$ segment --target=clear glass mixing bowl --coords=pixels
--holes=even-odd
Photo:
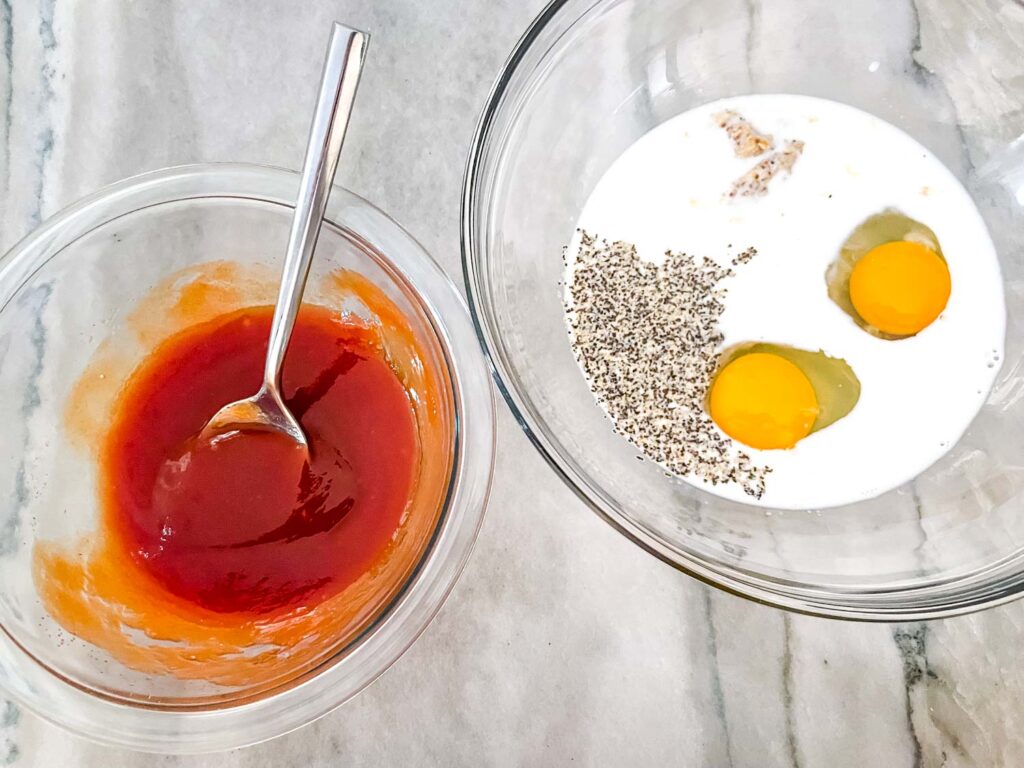
[[[555,0],[526,32],[497,79],[478,128],[467,171],[463,201],[463,259],[471,310],[502,390],[526,433],[569,485],[615,528],[668,563],[724,589],[783,608],[827,616],[879,620],[926,618],[965,612],[1018,597],[1024,582],[1024,391],[1020,357],[1024,342],[1024,59],[1024,5],[1000,0],[923,0],[915,3],[767,0]],[[1008,308],[1006,361],[986,405],[955,449],[912,482],[872,500],[828,510],[770,511],[717,499],[634,458],[636,450],[615,433],[592,397],[569,348],[561,301],[562,253],[588,196],[606,169],[630,144],[660,123],[703,102],[749,93],[792,93],[829,98],[873,113],[909,133],[946,163],[973,195],[1000,253]]]
[[[364,275],[399,307],[447,384],[451,421],[451,469],[443,508],[418,560],[400,580],[310,664],[259,685],[225,685],[136,671],[59,627],[41,603],[32,575],[35,544],[87,535],[97,526],[96,462],[70,444],[64,429],[70,390],[106,339],[130,322],[140,298],[176,271],[216,259],[279,270],[299,178],[291,172],[263,167],[225,164],[172,168],[129,179],[98,192],[47,221],[0,260],[0,420],[3,449],[0,464],[0,690],[38,714],[91,739],[149,751],[189,752],[225,749],[263,740],[303,725],[344,702],[377,677],[407,649],[435,615],[462,570],[481,524],[493,464],[494,416],[489,374],[459,292],[423,248],[391,219],[359,197],[336,187],[330,199],[306,296],[314,300],[319,277],[342,267]]]

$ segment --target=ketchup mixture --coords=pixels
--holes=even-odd
[[[375,334],[322,308],[304,307],[297,320],[283,371],[283,396],[310,441],[310,456],[283,435],[256,431],[230,432],[208,441],[195,438],[206,422],[222,405],[251,395],[260,385],[273,308],[260,307],[241,310],[185,330],[159,346],[129,379],[103,450],[101,474],[108,519],[140,566],[171,594],[210,611],[262,615],[317,603],[343,589],[375,565],[400,526],[417,472],[417,431],[411,404],[400,380],[385,359]]]

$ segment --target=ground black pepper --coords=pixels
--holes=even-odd
[[[660,265],[639,258],[635,246],[621,241],[607,243],[583,231],[575,257],[565,307],[572,348],[596,398],[611,419],[615,429],[650,458],[677,475],[695,475],[713,484],[736,482],[750,495],[760,499],[770,468],[758,466],[715,427],[704,406],[723,340],[718,327],[725,291],[721,281],[734,274],[732,267],[722,267],[712,260],[669,251]],[[734,257],[732,266],[745,264],[757,254],[752,247]]]

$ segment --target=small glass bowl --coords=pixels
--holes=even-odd
[[[526,433],[563,479],[607,521],[646,550],[688,573],[734,593],[783,608],[831,617],[890,621],[937,617],[975,610],[1020,596],[1024,581],[1024,389],[1021,358],[1024,341],[1024,66],[1013,30],[1024,24],[1024,6],[992,0],[936,0],[895,8],[884,0],[736,3],[702,0],[555,0],[534,21],[500,73],[479,124],[467,170],[463,198],[463,259],[470,308],[506,399]],[[562,255],[588,196],[611,163],[640,136],[688,109],[717,99],[751,93],[790,93],[829,98],[868,111],[904,130],[937,155],[971,191],[999,251],[1006,288],[1008,325],[1004,364],[987,403],[961,441],[946,456],[912,482],[874,499],[828,510],[766,510],[716,498],[636,458],[637,450],[615,433],[593,398],[569,348],[561,301]]]
[[[268,684],[229,687],[138,672],[59,627],[41,603],[32,577],[33,549],[38,541],[70,540],[94,530],[98,519],[95,462],[70,445],[63,428],[69,392],[105,339],[128,322],[140,298],[176,271],[216,259],[276,270],[284,251],[299,177],[291,172],[258,166],[219,164],[165,169],[119,182],[85,199],[47,221],[0,260],[0,412],[6,449],[0,464],[0,689],[35,713],[90,739],[147,751],[198,752],[232,748],[264,740],[306,724],[350,698],[376,678],[408,648],[435,615],[464,567],[481,524],[493,466],[494,412],[488,372],[463,301],[443,271],[408,233],[366,201],[338,187],[332,191],[307,294],[314,291],[319,278],[340,268],[354,269],[398,305],[448,385],[452,418],[451,469],[445,502],[417,564],[339,641],[306,666]]]

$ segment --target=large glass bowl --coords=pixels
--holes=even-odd
[[[173,168],[133,178],[108,187],[48,220],[0,260],[0,497],[0,690],[36,713],[91,739],[151,751],[195,752],[231,748],[266,739],[305,724],[350,698],[384,671],[412,644],[441,606],[463,568],[481,523],[494,459],[494,416],[490,380],[467,310],[456,288],[416,241],[387,216],[357,196],[336,187],[330,199],[306,297],[315,301],[321,277],[342,267],[356,271],[385,293],[408,320],[425,356],[445,381],[444,407],[449,416],[450,475],[440,478],[447,491],[434,527],[425,529],[422,553],[345,629],[346,635],[325,644],[312,661],[277,678],[230,685],[139,672],[59,627],[41,603],[32,572],[35,544],[90,535],[97,525],[96,463],[70,443],[65,430],[70,390],[107,338],[132,322],[140,298],[183,268],[217,259],[263,269],[274,278],[285,248],[299,178],[291,172],[263,167],[224,164]],[[140,637],[140,644],[169,641]]]
[[[758,3],[694,0],[555,0],[535,20],[501,71],[480,121],[468,166],[463,197],[463,260],[471,310],[505,396],[527,434],[569,485],[615,528],[664,561],[717,586],[772,605],[825,616],[875,620],[928,618],[965,612],[1019,597],[1024,581],[1024,408],[1021,353],[1024,342],[1024,139],[1024,61],[1019,44],[1024,5],[1000,0],[922,0],[916,3],[767,0]],[[829,98],[870,112],[904,130],[939,156],[973,194],[1000,254],[1009,311],[1005,362],[987,403],[963,438],[946,456],[912,482],[872,500],[825,510],[767,510],[715,498],[635,457],[636,450],[616,434],[596,404],[569,348],[561,301],[562,253],[588,196],[611,163],[637,138],[681,112],[714,99],[752,93],[790,93]]]

